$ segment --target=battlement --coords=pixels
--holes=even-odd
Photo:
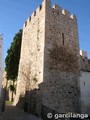
[[[75,20],[77,20],[76,15],[72,14],[71,13],[70,18],[71,18]]]
[[[26,28],[27,24],[27,21],[25,21],[24,25]]]
[[[63,11],[62,9],[62,14],[69,16],[70,16],[70,12],[68,10],[64,9]]]
[[[81,66],[81,70],[83,71],[87,71],[90,72],[90,64],[87,53],[86,51],[80,50],[80,60],[81,64],[80,62]]]
[[[51,4],[51,0],[43,0],[42,4],[46,4],[44,5],[48,7],[49,6],[50,8]]]
[[[52,8],[60,12],[62,11],[62,8],[56,4],[55,5],[54,4]]]
[[[86,51],[80,50],[80,54],[82,57],[83,58],[88,58],[87,53]]]
[[[52,6],[54,7],[52,7],[53,9],[53,13],[54,11],[54,10],[59,12],[60,13],[61,13],[67,17],[69,17],[74,20],[76,20],[76,16],[75,15],[70,13],[68,10],[64,9],[63,9],[59,6],[56,4]]]
[[[64,9],[62,9],[59,5],[55,4],[56,5],[51,6],[51,1],[49,0],[43,0],[42,5],[38,5],[40,6],[36,9],[37,10],[32,13],[32,14],[24,24],[24,27],[26,27],[28,22],[32,22],[30,21],[38,14],[39,14],[40,11],[44,8],[46,7],[44,6],[47,6],[46,9],[50,10],[50,9],[54,12],[57,11],[59,16],[60,14],[58,13],[60,13],[66,16],[67,17],[72,19],[73,20],[77,20],[76,16],[75,15],[70,13],[68,10]],[[50,11],[48,11],[48,12],[49,12]],[[49,8],[49,9],[48,9],[48,8]]]
[[[26,20],[28,21],[25,21],[24,26],[24,27],[28,26],[26,25],[31,22],[31,21],[37,14],[38,13],[42,10],[42,5],[38,5],[40,6],[36,9],[37,10],[33,12],[31,16]]]

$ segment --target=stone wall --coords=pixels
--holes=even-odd
[[[90,115],[90,72],[85,71],[81,71],[79,83],[80,91],[80,101],[81,109],[81,113],[84,113],[85,115],[85,113]]]
[[[43,81],[43,69],[44,53],[44,48],[45,32],[45,1],[43,1],[42,5],[39,6],[36,11],[34,11],[32,15],[28,19],[25,23],[23,29],[22,43],[21,50],[21,54],[19,68],[18,78],[17,89],[15,103],[14,103],[15,105],[18,101],[20,96],[25,96],[25,92],[28,91],[33,90],[35,88],[39,89],[38,88],[38,84],[42,83]]]
[[[17,90],[15,102],[16,105],[19,100],[20,96],[25,96],[26,91],[30,92],[29,97],[29,104],[32,100],[32,105],[37,100],[36,104],[34,105],[39,113],[38,112],[39,115],[42,108],[39,106],[44,106],[48,107],[48,108],[60,113],[73,112],[78,112],[78,86],[77,82],[79,75],[79,50],[78,35],[77,20],[75,16],[76,15],[70,15],[69,11],[65,10],[62,10],[58,5],[54,5],[52,9],[50,0],[44,0],[42,4],[28,19],[25,23],[23,29],[22,45],[21,50],[21,55],[20,60],[18,77]],[[31,97],[35,94],[36,97]],[[30,94],[33,93],[33,95]],[[31,108],[34,109],[34,107]]]
[[[43,90],[43,105],[52,109],[60,113],[74,112],[78,112],[78,99],[79,91],[77,83],[79,75],[79,50],[78,35],[77,20],[75,16],[76,15],[70,15],[70,12],[66,10],[62,10],[62,8],[57,5],[54,5],[53,8],[50,6],[48,6],[46,10],[45,33],[45,40],[44,59],[44,74],[43,85],[44,83]]]
[[[80,60],[81,70],[84,71],[90,72],[90,66],[89,59],[86,57],[82,58],[84,57],[80,56]]]

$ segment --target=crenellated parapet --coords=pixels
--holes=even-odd
[[[37,10],[33,12],[31,16],[26,20],[28,21],[25,21],[24,26],[25,28],[28,24],[29,23],[33,20],[31,19],[34,19],[35,15],[36,17],[38,13],[39,15],[39,13],[42,9],[42,5],[38,5],[40,6],[36,9]]]
[[[46,7],[51,7],[51,0],[43,0],[42,5],[44,4]]]
[[[70,12],[68,10],[64,9],[63,11],[62,9],[62,14],[69,16],[70,16]]]
[[[80,60],[81,64],[80,62],[81,66],[81,71],[83,71],[90,72],[90,66],[89,59],[88,58],[84,58],[81,56],[80,55]]]
[[[82,50],[80,50],[80,60],[81,70],[84,71],[90,72],[90,60],[88,59],[87,52]]]
[[[26,28],[27,24],[27,21],[25,21],[24,25]]]
[[[52,8],[60,12],[62,12],[62,9],[59,5],[55,4],[55,6],[54,4]]]
[[[77,19],[76,15],[72,14],[70,16],[71,19],[76,20],[77,20]]]
[[[68,10],[64,9],[63,9],[58,5],[57,4],[53,5],[52,9],[53,7],[53,13],[55,11],[59,11],[57,12],[61,13],[67,17],[68,17],[74,20],[77,20],[75,15],[70,13]]]
[[[51,6],[51,1],[49,0],[43,0],[42,5],[38,5],[40,6],[36,9],[37,10],[32,13],[32,14],[24,24],[24,26],[25,28],[30,21],[31,23],[32,18],[33,20],[36,15],[37,17],[37,13],[38,15],[40,11],[41,12],[42,9],[46,7],[45,6],[49,7],[49,10],[52,9],[53,12],[56,12],[57,11],[59,16],[60,15],[62,14],[67,17],[72,19],[73,20],[77,20],[76,16],[75,15],[70,13],[68,10],[64,9],[62,9],[59,5],[55,4],[56,5]],[[50,11],[48,11],[48,12],[49,12]],[[59,15],[59,13],[60,13],[60,14]]]

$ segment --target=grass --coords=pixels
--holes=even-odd
[[[11,105],[12,105],[13,102],[11,101],[5,101],[6,104]]]

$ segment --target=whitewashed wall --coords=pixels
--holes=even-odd
[[[0,98],[1,96],[1,90],[2,86],[3,74],[4,68],[4,64],[3,51],[3,39],[0,35]]]
[[[81,71],[81,74],[79,82],[80,92],[80,100],[81,108],[81,112],[84,113],[90,114],[90,72],[87,72]]]
[[[3,105],[2,101],[3,102],[1,90],[2,90],[2,82],[3,78],[4,64],[4,59],[3,55],[4,57],[3,52],[3,38],[1,34],[0,37],[0,114],[2,110],[1,107],[2,109],[2,103]]]

